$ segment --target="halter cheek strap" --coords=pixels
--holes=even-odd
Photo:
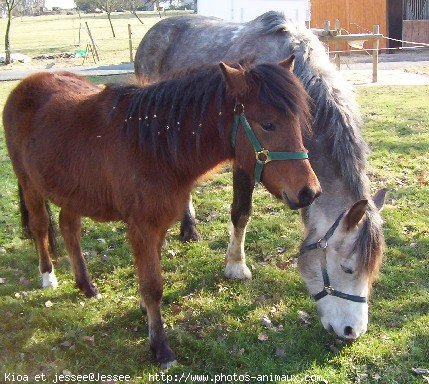
[[[340,222],[344,215],[343,211],[326,233],[324,237],[323,237],[315,243],[309,245],[303,246],[301,253],[303,253],[311,250],[320,249],[323,251],[323,255],[321,258],[321,269],[323,280],[324,288],[312,297],[317,301],[328,295],[338,297],[350,301],[362,303],[367,303],[367,298],[362,296],[352,295],[336,290],[331,286],[329,276],[327,269],[327,263],[326,252],[328,245],[328,241],[332,236],[337,228]]]
[[[252,129],[245,116],[244,111],[244,107],[239,103],[239,108],[241,109],[241,113],[235,115],[232,127],[231,140],[232,147],[235,148],[237,132],[240,125],[242,126],[249,140],[253,147],[256,157],[256,161],[254,175],[256,183],[260,183],[264,165],[271,161],[280,160],[295,160],[308,159],[308,153],[303,151],[293,152],[274,152],[263,148]],[[238,109],[236,105],[235,111]]]

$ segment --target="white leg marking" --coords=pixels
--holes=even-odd
[[[50,287],[55,288],[58,286],[58,282],[53,269],[52,270],[49,274],[49,272],[42,273],[42,288],[46,288]]]
[[[195,211],[193,203],[192,195],[191,194],[188,202],[188,207],[190,214],[194,219],[195,217]]]
[[[252,279],[252,274],[245,262],[244,243],[245,239],[246,227],[242,228],[237,228],[233,227],[227,253],[226,260],[225,276],[231,279]]]

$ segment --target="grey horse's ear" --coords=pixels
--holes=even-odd
[[[381,211],[383,208],[385,201],[386,194],[387,192],[387,188],[382,188],[376,192],[373,198],[373,201],[378,210]]]
[[[360,200],[353,205],[347,213],[344,219],[345,230],[349,230],[355,228],[359,223],[362,219],[366,211],[367,205],[368,207],[368,200]]]
[[[233,95],[238,97],[245,96],[248,92],[248,86],[245,77],[244,70],[240,65],[239,69],[234,68],[220,61],[219,66],[226,81],[228,85],[229,90]]]
[[[279,65],[292,72],[293,72],[294,69],[295,57],[293,54],[286,59],[279,63]]]

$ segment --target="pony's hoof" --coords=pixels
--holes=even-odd
[[[227,263],[225,270],[225,276],[230,279],[250,280],[252,278],[252,274],[250,270],[246,265],[247,264],[243,263],[239,262],[240,263]]]
[[[93,286],[88,289],[85,289],[84,292],[85,296],[89,297],[90,298],[94,298],[98,299],[101,298],[101,294],[99,293],[98,289]]]
[[[97,298],[97,299],[101,298],[101,295],[98,290],[94,285],[90,284],[86,285],[88,284],[83,285],[77,284],[78,286],[86,297],[91,298]]]
[[[168,370],[168,369],[177,365],[177,360],[173,360],[173,361],[166,362],[164,363],[160,363],[160,367],[164,370]]]
[[[173,351],[168,347],[167,348],[167,349],[161,352],[157,353],[157,360],[159,364],[162,369],[168,369],[177,364],[176,357]]]
[[[50,272],[48,272],[42,273],[42,288],[49,288],[49,287],[53,288],[57,288],[58,284],[58,283],[57,279],[53,270]]]
[[[195,242],[200,240],[200,236],[198,232],[195,227],[193,227],[186,229],[182,229],[180,235],[180,241],[183,242]]]

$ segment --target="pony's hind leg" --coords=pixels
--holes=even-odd
[[[139,225],[130,225],[128,229],[128,236],[133,252],[137,271],[140,290],[148,320],[150,346],[156,356],[157,361],[164,369],[175,364],[175,355],[169,346],[167,338],[163,326],[163,321],[160,310],[163,289],[162,282],[160,258],[160,251],[165,232],[157,229],[150,229],[150,226],[143,228]]]
[[[245,173],[238,169],[234,168],[233,175],[233,202],[231,208],[231,218],[233,226],[230,241],[227,252],[226,259],[225,276],[232,279],[251,279],[252,275],[246,264],[245,259],[244,244],[247,224],[250,217],[252,206],[253,183]]]
[[[182,218],[180,229],[180,239],[182,242],[197,241],[201,238],[200,237],[196,227],[195,214],[195,210],[193,204],[191,195],[190,194],[187,207]]]
[[[46,208],[46,203],[42,196],[27,183],[24,188],[19,185],[19,191],[21,203],[21,212],[23,228],[28,232],[27,234],[34,240],[39,256],[39,266],[42,277],[42,287],[45,288],[51,287],[56,288],[58,284],[57,279],[55,275],[53,266],[50,255],[50,240],[49,235],[50,221],[50,217]]]
[[[60,212],[60,216],[59,220],[61,232],[63,236],[66,248],[70,259],[74,274],[76,283],[77,285],[86,296],[91,297],[95,297],[98,295],[98,291],[94,285],[91,282],[90,278],[81,249],[81,217],[78,215],[63,208]]]

